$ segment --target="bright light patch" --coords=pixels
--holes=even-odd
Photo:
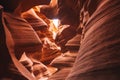
[[[52,20],[56,28],[57,27],[58,29],[59,23],[60,25],[59,19],[54,19]]]

